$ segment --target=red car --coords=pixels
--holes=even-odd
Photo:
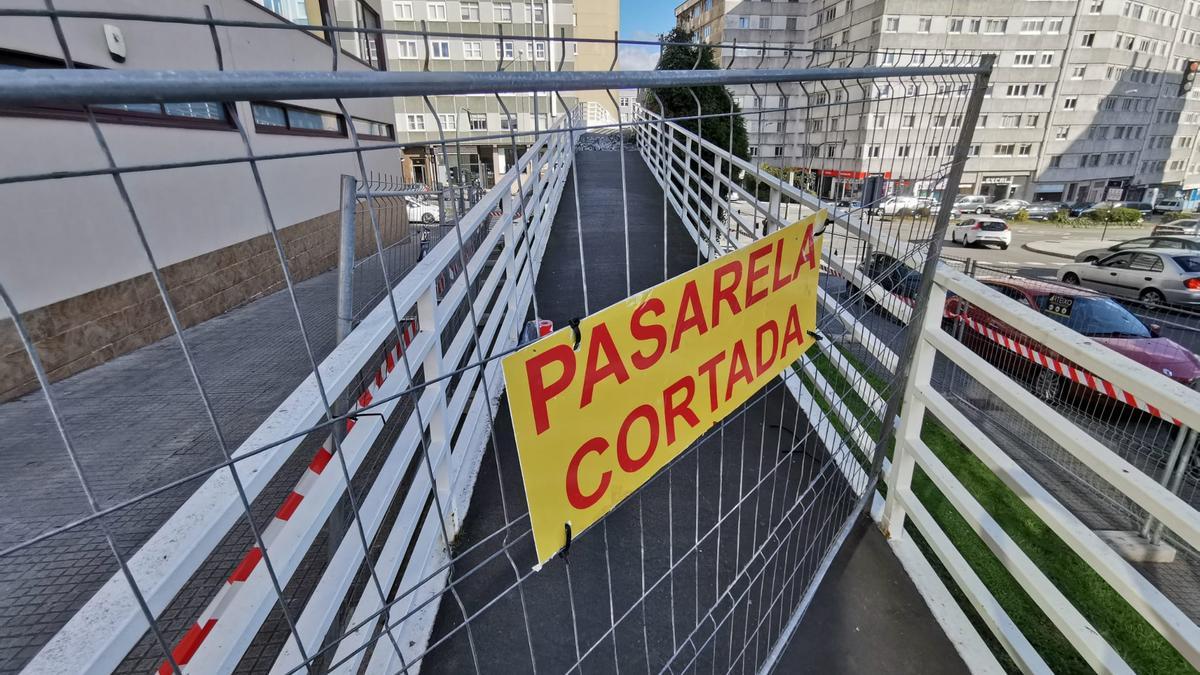
[[[1172,340],[1159,336],[1157,326],[1148,326],[1121,305],[1105,295],[1078,287],[1021,278],[980,280],[987,286],[1091,338],[1118,353],[1190,387],[1200,376],[1200,357]],[[947,297],[945,308],[946,324],[953,328],[956,318],[964,323],[961,333],[963,342],[990,361],[1034,382],[1034,393],[1046,400],[1055,399],[1063,393],[1064,382],[1114,397],[1112,389],[1057,353],[994,316],[974,306],[961,313],[962,297]]]

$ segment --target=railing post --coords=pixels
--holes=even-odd
[[[903,532],[905,513],[900,496],[911,491],[911,482],[916,462],[908,448],[920,439],[925,413],[925,407],[917,393],[917,387],[930,384],[936,349],[923,338],[928,332],[941,330],[941,322],[945,300],[945,289],[935,285],[921,314],[914,313],[908,329],[914,333],[916,343],[912,351],[908,373],[904,384],[903,399],[890,470],[885,479],[888,491],[879,527],[888,538],[899,538]],[[877,448],[877,452],[881,458],[884,448]]]
[[[349,334],[353,328],[353,281],[356,241],[355,221],[357,201],[357,179],[350,175],[341,175],[341,181],[338,273],[336,343],[341,343]]]
[[[424,419],[428,427],[428,442],[425,446],[435,483],[432,487],[436,492],[442,504],[449,504],[450,489],[447,470],[443,458],[449,454],[448,442],[449,438],[448,431],[446,381],[438,381],[426,387],[426,391],[434,389],[435,399],[430,415]],[[416,307],[420,331],[430,330],[431,345],[422,364],[423,381],[435,380],[445,373],[441,335],[444,327],[437,322],[437,303],[436,276],[418,299]],[[450,513],[444,513],[447,519],[453,520],[455,516]],[[449,529],[453,524],[449,522],[443,525]],[[415,404],[420,406],[420,398],[416,397]],[[426,433],[423,428],[420,433]]]

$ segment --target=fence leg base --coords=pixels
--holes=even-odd
[[[1131,562],[1170,563],[1174,561],[1176,556],[1176,549],[1165,543],[1152,543],[1136,531],[1100,530],[1095,533],[1124,558]]]

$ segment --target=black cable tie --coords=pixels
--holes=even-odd
[[[568,556],[573,537],[572,532],[571,524],[568,522],[564,523],[565,537],[565,544],[558,554],[568,565],[569,563]]]
[[[372,416],[377,416],[386,423],[386,416],[380,413],[363,413],[358,413],[346,415],[346,419],[352,420],[357,422],[359,417]]]
[[[815,340],[820,341],[826,339],[822,335],[812,330],[806,330],[807,334]]]
[[[580,318],[576,317],[569,320],[569,325],[572,330],[574,342],[573,350],[578,352],[581,342]]]

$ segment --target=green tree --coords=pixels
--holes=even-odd
[[[642,103],[647,109],[669,118],[697,116],[697,99],[702,119],[687,119],[676,122],[682,127],[701,136],[704,140],[745,160],[749,155],[748,138],[743,117],[730,92],[722,85],[689,87],[669,87],[650,90],[643,97]],[[675,44],[664,45],[656,70],[720,70],[711,47],[695,43],[693,32],[678,27],[661,36],[662,41]],[[683,193],[689,195],[690,205],[701,213],[709,213],[713,198],[694,181]],[[701,163],[693,159],[690,167],[699,174],[705,186],[712,186],[713,175]],[[731,180],[736,180],[740,172],[724,162],[723,171]],[[700,156],[710,166],[714,165],[714,152],[704,149]],[[718,190],[723,199],[727,197],[728,189],[723,183]],[[684,152],[677,148],[673,152],[682,159]]]

